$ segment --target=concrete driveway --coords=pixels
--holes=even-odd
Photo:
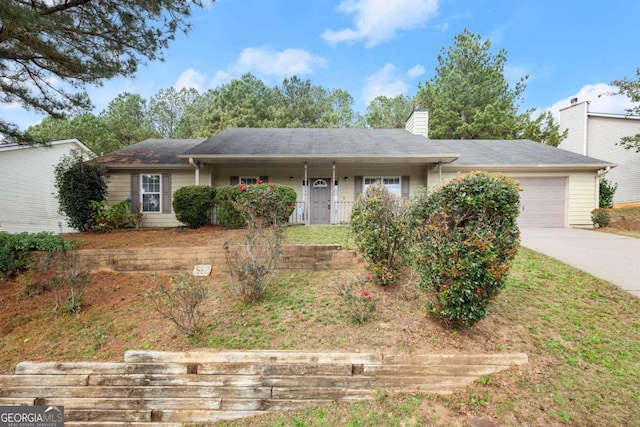
[[[599,278],[606,280],[614,284],[636,296],[640,297],[640,239],[594,231],[568,228],[521,228],[521,245],[528,248],[555,258],[565,263]]]

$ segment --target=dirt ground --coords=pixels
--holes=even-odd
[[[207,333],[221,332],[217,342],[208,336],[205,341],[193,341],[183,335],[151,308],[144,294],[156,284],[151,274],[129,274],[99,273],[90,275],[90,283],[84,287],[85,297],[81,312],[76,315],[61,316],[52,312],[52,290],[27,299],[22,292],[24,284],[18,278],[0,285],[0,301],[4,309],[0,311],[0,374],[10,373],[18,361],[86,360],[121,361],[127,349],[153,349],[169,351],[184,351],[196,348],[270,348],[318,351],[346,351],[396,353],[468,353],[523,352],[530,355],[529,364],[493,376],[492,402],[507,402],[522,390],[523,384],[529,386],[545,382],[557,363],[555,357],[540,354],[527,330],[500,314],[500,309],[470,330],[456,331],[425,315],[423,299],[403,286],[372,287],[377,309],[375,319],[363,325],[348,323],[337,308],[341,303],[336,291],[337,285],[360,275],[362,271],[335,272],[285,272],[283,278],[286,284],[295,284],[296,294],[285,288],[269,304],[230,304],[234,299],[225,275],[206,278],[213,293],[202,308],[208,315]],[[223,241],[241,238],[242,230],[228,230],[213,225],[194,230],[179,228],[129,230],[102,234],[69,234],[64,237],[77,242],[77,249],[129,247],[177,247],[220,245]],[[468,425],[468,421],[481,414],[492,414],[492,404],[477,408],[464,403],[466,394],[473,394],[480,385],[461,392],[459,401],[441,409],[441,425]],[[524,411],[531,411],[531,426],[552,425],[543,410],[525,403]]]
[[[636,231],[640,230],[640,206],[636,206],[634,207],[627,207],[615,208],[610,210],[611,218],[611,222],[608,228],[627,231]]]
[[[232,240],[241,237],[243,230],[233,229],[228,229],[218,226],[210,225],[195,229],[183,227],[163,228],[142,228],[134,230],[122,230],[106,233],[70,233],[62,235],[66,239],[76,242],[75,249],[102,249],[148,247],[179,247],[200,246],[221,245],[224,240]]]
[[[330,319],[336,308],[319,307],[316,319],[308,315],[303,319],[293,312],[282,321],[297,325],[288,327],[294,330],[282,336],[270,335],[268,340],[274,347],[310,350],[381,351],[390,352],[488,352],[518,350],[518,345],[512,341],[508,323],[497,316],[490,316],[472,331],[453,331],[445,325],[426,319],[423,302],[412,288],[400,286],[386,287],[372,285],[370,291],[376,298],[375,334],[365,327],[354,327],[345,332],[335,332],[335,319]],[[144,297],[147,290],[158,285],[152,274],[120,274],[103,272],[90,275],[90,284],[82,288],[85,295],[82,311],[74,322],[104,321],[107,338],[98,351],[86,353],[90,358],[120,360],[125,350],[129,348],[143,347],[177,351],[190,349],[194,345],[151,309]],[[242,230],[229,230],[214,226],[194,230],[170,228],[130,230],[103,234],[87,233],[70,234],[64,237],[77,242],[77,249],[130,247],[181,247],[215,245],[236,237],[240,238]],[[0,297],[5,309],[0,312],[0,336],[7,336],[17,328],[24,329],[30,319],[41,318],[45,321],[62,322],[52,311],[52,290],[28,299],[24,297],[19,278],[0,286]],[[325,306],[339,306],[342,302],[337,296],[337,287],[342,283],[364,276],[365,271],[341,271],[337,272],[285,272],[285,281],[301,282],[305,286],[313,286],[314,298]],[[41,331],[22,330],[21,337],[30,342],[21,355],[5,355],[0,358],[0,371],[4,371],[20,360],[48,360],[71,357],[64,347],[75,345],[73,336],[68,343],[55,343],[60,347],[42,351],[47,346],[44,341],[39,343]],[[214,296],[205,303],[203,310],[219,320],[216,326],[223,329],[234,328],[235,317],[247,315],[243,307],[229,312],[221,302],[233,300],[234,296],[227,285],[226,274],[207,278],[207,283],[212,287]],[[261,308],[253,307],[250,311],[257,317],[261,316]],[[108,321],[101,313],[112,313]],[[166,283],[167,277],[160,277],[158,281]],[[264,316],[268,317],[268,307]]]

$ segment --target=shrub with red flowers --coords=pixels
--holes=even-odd
[[[470,327],[487,316],[489,303],[505,285],[507,274],[518,249],[519,233],[516,221],[519,211],[519,188],[517,182],[503,175],[484,172],[473,172],[466,176],[457,178],[432,193],[421,192],[414,201],[410,218],[412,232],[415,265],[421,276],[421,287],[433,292],[430,306],[431,310],[456,325]]]
[[[216,217],[218,223],[223,226],[233,228],[243,228],[250,218],[246,218],[247,210],[241,211],[238,204],[252,204],[251,213],[263,218],[267,218],[274,223],[286,223],[294,209],[297,196],[295,190],[291,187],[284,185],[271,183],[267,184],[261,182],[257,184],[249,185],[242,184],[217,188],[215,197]]]
[[[359,323],[363,323],[372,317],[376,310],[376,306],[372,295],[368,288],[373,285],[370,274],[363,278],[361,278],[341,286],[339,290],[339,294],[345,303],[346,309],[348,313],[353,319]]]

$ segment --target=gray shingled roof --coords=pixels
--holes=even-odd
[[[173,166],[186,164],[184,160],[179,158],[178,154],[190,149],[205,141],[205,139],[148,139],[135,144],[110,153],[100,157],[98,161],[108,166],[119,166],[168,165]]]
[[[517,167],[526,166],[566,166],[585,167],[589,166],[598,167],[614,166],[614,164],[561,149],[542,144],[529,140],[439,140],[440,147],[450,150],[454,149],[461,153],[460,157],[449,165],[443,167],[448,168],[453,168],[461,166],[484,166],[488,167],[509,166]]]
[[[230,128],[208,139],[203,143],[185,152],[181,157],[214,155],[255,156],[345,156],[424,156],[458,153],[458,151],[443,150],[439,144],[427,144],[424,137],[412,134],[402,129],[330,129],[296,128],[289,129],[277,128]]]
[[[410,133],[403,129],[334,129],[230,128],[210,138],[181,140],[167,139],[149,139],[106,155],[98,160],[110,167],[177,166],[186,165],[189,157],[201,160],[223,162],[233,160],[237,162],[262,161],[268,159],[275,161],[313,159],[361,159],[377,161],[389,160],[409,162],[454,162],[443,166],[449,168],[472,167],[545,167],[602,168],[613,164],[528,140],[432,140]]]

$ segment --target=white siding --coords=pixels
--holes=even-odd
[[[627,150],[617,145],[621,137],[640,133],[640,118],[627,118],[617,115],[602,115],[588,112],[588,103],[585,102],[560,110],[560,123],[561,129],[569,129],[568,138],[560,144],[560,148],[606,161],[619,165],[606,175],[606,179],[618,184],[618,188],[614,196],[614,204],[640,202],[640,154],[632,150]],[[585,145],[585,131],[586,133],[586,148]]]
[[[75,231],[67,226],[66,217],[58,213],[59,205],[56,196],[54,169],[64,155],[70,155],[72,149],[84,151],[84,148],[72,141],[55,143],[50,146],[19,147],[14,149],[0,148],[0,230],[12,233],[25,232],[69,232]]]
[[[428,110],[424,109],[416,109],[418,110],[413,110],[409,118],[405,124],[405,130],[415,135],[421,135],[428,138]]]
[[[561,132],[568,128],[568,134],[566,139],[562,141],[558,147],[572,152],[588,156],[585,137],[586,127],[586,116],[588,109],[588,102],[582,102],[560,110],[560,118],[559,123]]]
[[[545,177],[568,178],[568,198],[565,211],[567,216],[564,223],[570,226],[591,226],[591,212],[597,205],[596,180],[596,172],[577,172],[567,173],[545,172],[528,172],[513,172],[505,173],[505,175],[515,178],[541,178]],[[429,182],[429,187],[433,188],[440,185],[437,169],[430,171]],[[442,173],[442,182],[444,183],[452,179],[461,174],[461,173],[447,171]]]
[[[589,144],[587,155],[593,157],[618,164],[618,167],[614,168],[606,175],[606,179],[618,184],[618,188],[614,196],[614,203],[640,202],[640,154],[632,150],[627,150],[620,146],[616,145],[623,136],[630,136],[640,132],[640,120],[608,117],[589,116],[588,126]]]

